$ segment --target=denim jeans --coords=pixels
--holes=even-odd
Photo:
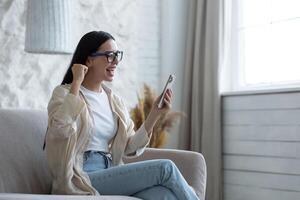
[[[107,154],[103,152],[95,151],[88,151],[84,153],[84,164],[83,168],[88,174],[91,180],[93,187],[98,190],[99,193],[103,195],[121,195],[132,196],[148,200],[197,200],[199,199],[192,188],[187,183],[174,163],[170,160],[165,159],[151,160],[133,163],[112,167],[111,158],[110,154]]]

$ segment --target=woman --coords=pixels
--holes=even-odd
[[[115,195],[125,195],[138,197],[144,199],[161,199],[163,195],[168,199],[198,199],[194,191],[186,182],[173,162],[169,160],[153,160],[123,165],[122,157],[133,157],[141,155],[150,140],[153,127],[160,115],[169,111],[171,106],[172,91],[168,90],[164,98],[164,106],[159,110],[157,106],[159,97],[155,102],[149,115],[142,126],[135,133],[134,125],[122,100],[103,84],[103,81],[113,81],[115,71],[118,64],[122,59],[123,52],[119,50],[114,38],[108,33],[101,31],[94,31],[86,34],[82,37],[74,53],[72,60],[61,85],[57,86],[54,90],[48,106],[48,128],[46,136],[46,151],[50,171],[53,177],[52,193],[58,194]]]

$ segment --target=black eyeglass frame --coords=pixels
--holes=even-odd
[[[113,51],[97,52],[93,53],[90,55],[91,57],[106,56],[108,64],[109,63],[111,63],[115,61],[117,57],[118,62],[120,62],[122,60],[123,56],[123,51],[119,51],[119,50],[117,51]]]

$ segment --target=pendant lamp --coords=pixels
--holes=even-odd
[[[26,25],[25,42],[25,51],[31,53],[59,54],[70,54],[74,52],[73,35],[74,31],[72,17],[72,13],[73,9],[71,0],[28,0],[27,11]]]

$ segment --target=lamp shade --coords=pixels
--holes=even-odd
[[[27,11],[26,27],[25,40],[25,52],[35,53],[58,54],[68,54],[72,53],[74,49],[73,40],[72,14],[72,4],[71,0],[28,0]]]

